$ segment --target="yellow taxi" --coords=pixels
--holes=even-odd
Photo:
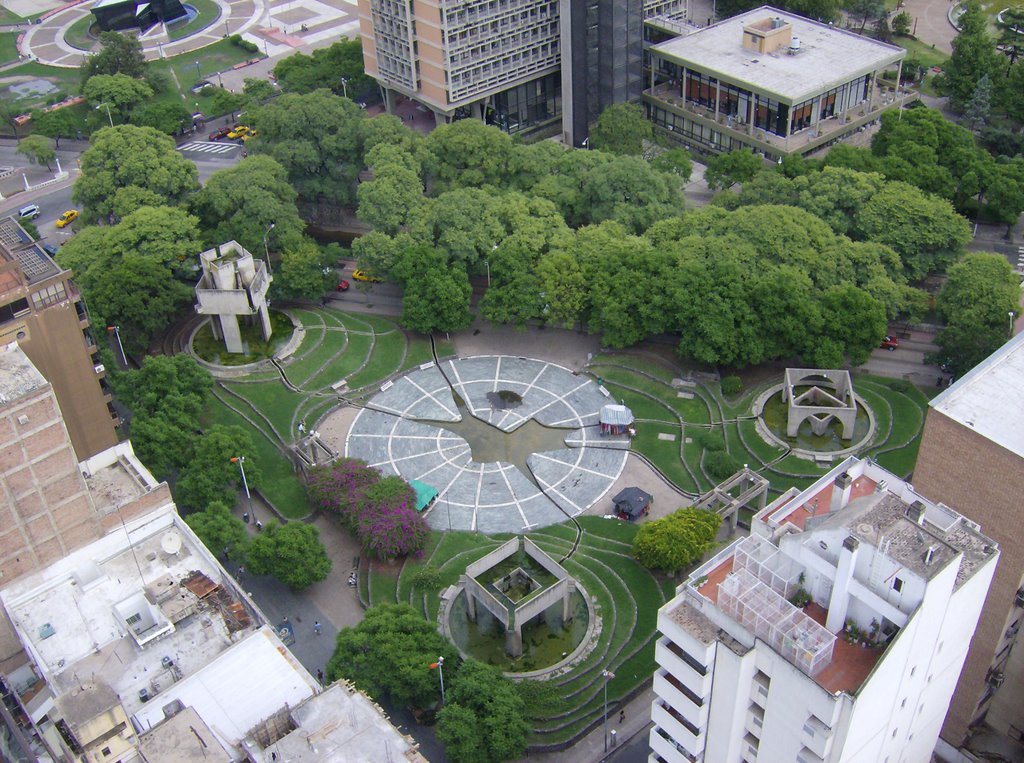
[[[247,133],[241,136],[241,140],[244,142],[248,141],[249,139],[257,136],[258,134],[257,130],[249,130]]]
[[[72,209],[64,212],[57,220],[55,224],[57,228],[63,228],[75,221],[79,216],[79,211]]]
[[[243,125],[237,125],[226,135],[230,139],[239,139],[246,135],[250,132],[250,127]]]
[[[371,283],[381,283],[383,279],[359,269],[355,269],[352,274],[353,279],[359,281]]]

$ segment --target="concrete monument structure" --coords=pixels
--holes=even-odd
[[[841,424],[840,436],[844,441],[853,438],[857,409],[850,374],[845,370],[801,369],[786,369],[783,391],[783,400],[788,403],[787,436],[796,437],[802,423],[809,418],[813,433],[820,436],[824,434],[834,418]],[[796,392],[798,387],[810,387],[802,392]]]
[[[484,606],[506,629],[506,651],[514,658],[523,653],[522,632],[523,625],[545,612],[548,608],[561,602],[563,623],[572,619],[571,594],[576,588],[576,581],[554,560],[527,538],[521,537],[512,539],[469,566],[459,580],[466,596],[468,617],[475,622],[477,606]],[[486,573],[520,552],[524,553],[547,573],[547,585],[520,566],[489,581]]]
[[[213,336],[224,340],[227,352],[240,354],[244,351],[238,319],[241,315],[259,323],[263,340],[269,340],[272,332],[266,295],[273,278],[267,270],[264,262],[257,260],[239,244],[232,240],[200,254],[203,274],[195,289],[197,299],[196,312],[212,316]]]

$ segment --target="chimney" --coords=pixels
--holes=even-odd
[[[853,483],[853,479],[848,472],[843,472],[835,478],[829,509],[830,513],[835,512],[845,507],[849,502]]]
[[[905,514],[908,519],[918,525],[922,525],[924,520],[925,506],[922,501],[915,501],[907,507]]]
[[[849,591],[851,582],[853,578],[860,543],[858,539],[851,535],[845,538],[841,548],[827,614],[826,628],[833,633],[838,633],[844,628],[850,598]]]

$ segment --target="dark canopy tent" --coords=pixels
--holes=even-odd
[[[653,499],[651,495],[636,487],[627,487],[615,496],[613,500],[616,515],[629,520],[634,520],[648,513]]]

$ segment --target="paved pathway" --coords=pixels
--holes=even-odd
[[[947,14],[952,4],[952,0],[905,0],[902,10],[906,11],[912,18],[912,29],[916,29],[915,34],[918,39],[929,45],[934,45],[937,49],[947,53],[952,53],[951,43],[958,33],[949,21]]]

